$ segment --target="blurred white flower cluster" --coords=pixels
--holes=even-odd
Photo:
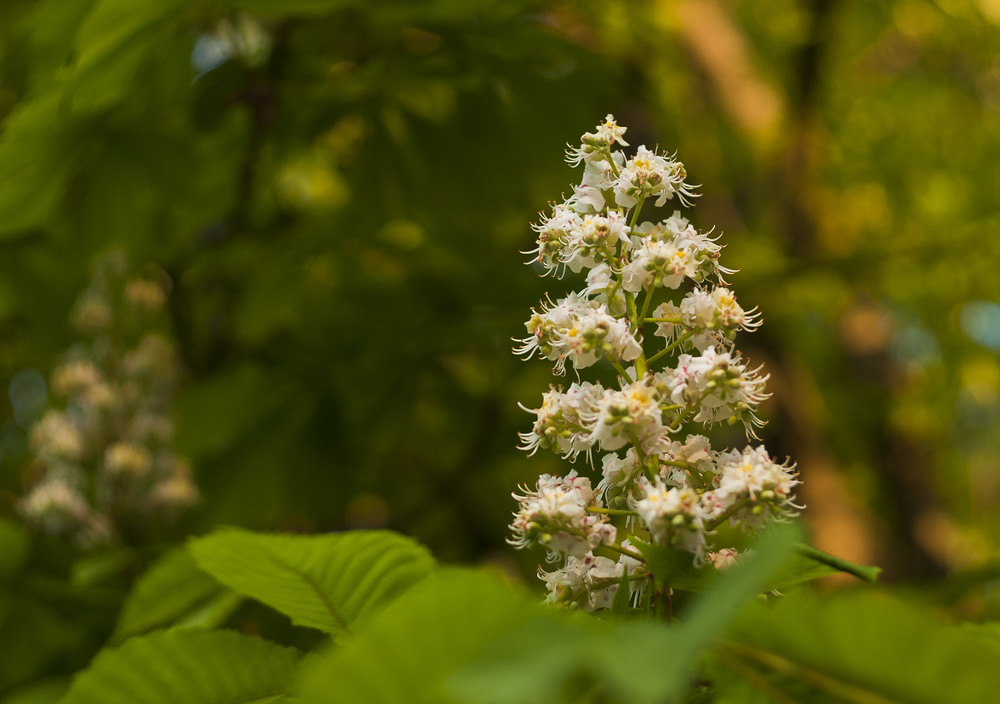
[[[530,431],[521,434],[521,448],[532,454],[542,447],[575,461],[581,453],[603,473],[597,485],[574,470],[564,477],[541,476],[535,488],[521,487],[510,542],[517,547],[543,546],[556,570],[538,572],[547,585],[549,601],[587,610],[609,607],[624,576],[633,603],[640,603],[649,580],[642,546],[653,545],[689,553],[694,565],[723,568],[739,558],[736,548],[721,543],[717,529],[726,522],[752,531],[796,512],[794,466],[776,463],[762,446],[715,450],[706,436],[688,432],[691,424],[742,423],[748,437],[757,440],[758,406],[767,396],[762,368],[749,365],[734,346],[735,335],[759,326],[758,313],[743,310],[723,277],[736,273],[719,265],[719,239],[697,231],[678,211],[659,222],[638,222],[644,203],[659,206],[674,198],[686,206],[695,195],[682,162],[641,145],[631,159],[620,150],[626,130],[609,115],[595,130],[582,136],[580,146],[568,149],[567,162],[584,170],[582,181],[568,198],[532,228],[539,234],[531,262],[555,277],[586,271],[586,288],[556,301],[545,300],[525,324],[528,334],[514,351],[527,358],[537,355],[554,363],[555,374],[564,375],[568,363],[579,379],[565,388],[552,386],[537,408],[524,408],[535,417]],[[616,386],[580,380],[579,371],[603,361],[615,370]]]
[[[86,547],[142,539],[174,519],[179,512],[197,502],[198,494],[188,463],[173,452],[172,402],[177,378],[177,360],[173,343],[164,331],[169,280],[164,272],[150,267],[143,275],[130,277],[127,257],[117,250],[96,261],[92,282],[76,302],[71,320],[86,339],[69,348],[51,375],[50,388],[60,406],[47,410],[32,428],[29,439],[34,461],[28,475],[34,480],[19,507],[27,522],[45,532],[69,537]]]

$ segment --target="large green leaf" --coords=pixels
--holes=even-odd
[[[82,149],[74,123],[68,119],[57,95],[50,94],[38,98],[22,101],[7,119],[0,144],[0,235],[9,235],[42,225],[51,217],[61,196],[64,181],[77,162]]]
[[[461,699],[492,704],[517,704],[535,702],[577,702],[587,688],[598,689],[614,701],[655,704],[676,698],[686,687],[700,656],[713,641],[722,637],[729,622],[747,602],[755,598],[790,555],[796,537],[795,530],[786,528],[766,534],[755,546],[755,552],[740,565],[719,574],[709,589],[677,623],[646,621],[609,625],[591,621],[537,619],[526,626],[514,629],[487,645],[479,658],[453,677],[450,684]]]
[[[679,624],[668,630],[649,623],[628,624],[618,629],[608,651],[606,676],[616,690],[624,695],[627,701],[653,703],[671,700],[682,692],[701,654],[712,642],[721,638],[730,622],[746,604],[757,596],[791,555],[798,531],[792,526],[774,526],[754,544],[754,552],[746,556],[742,564],[720,573],[707,592],[693,604],[689,612],[681,615]]]
[[[163,50],[173,39],[169,32],[169,23],[185,4],[185,0],[100,0],[83,23],[76,38],[77,58],[71,74],[67,78],[65,88],[76,111],[87,113],[97,112],[125,99],[148,65],[158,60]]]
[[[723,656],[737,659],[736,675],[745,667],[771,681],[784,681],[791,687],[807,686],[843,700],[860,702],[967,703],[994,701],[1000,688],[1000,652],[989,644],[990,632],[941,623],[931,614],[879,593],[853,592],[820,599],[804,593],[780,600],[771,609],[761,605],[749,609],[737,620],[731,634],[732,641],[723,647]]]
[[[89,668],[76,677],[62,704],[201,704],[260,704],[285,700],[299,657],[298,651],[261,639],[229,631],[171,630],[133,638],[117,649],[101,651]]]
[[[470,570],[448,569],[436,573],[389,606],[354,638],[329,650],[313,663],[305,667],[300,696],[303,703],[325,704],[332,701],[340,703],[387,704],[455,701],[446,691],[446,679],[460,668],[476,659],[485,646],[499,636],[518,631],[543,614],[543,610],[523,594],[485,573]]]
[[[120,642],[130,637],[156,629],[179,625],[208,627],[218,625],[239,603],[242,597],[225,588],[198,567],[194,559],[185,548],[178,548],[168,553],[145,572],[135,585],[125,601],[112,638],[112,642]]]
[[[243,594],[253,597],[291,617],[294,623],[318,629],[334,635],[349,633],[358,622],[363,622],[432,571],[434,563],[426,549],[406,537],[387,531],[363,531],[315,536],[258,534],[243,530],[228,529],[190,543],[190,549],[200,567],[228,586]]]

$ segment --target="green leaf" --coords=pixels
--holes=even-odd
[[[1000,651],[987,645],[988,633],[938,622],[932,614],[879,593],[866,591],[837,594],[821,599],[803,592],[780,600],[770,608],[758,604],[743,613],[731,630],[731,641],[723,646],[723,651],[771,680],[781,680],[800,688],[806,686],[845,701],[970,704],[995,700],[1000,687]]]
[[[503,634],[485,647],[479,658],[454,676],[449,682],[458,699],[493,704],[519,704],[523,702],[577,701],[600,692],[633,704],[659,704],[683,692],[703,651],[716,639],[721,639],[727,626],[747,601],[754,599],[777,569],[788,559],[797,533],[793,528],[783,527],[765,534],[742,564],[720,573],[711,588],[695,603],[691,611],[676,624],[651,621],[617,624],[613,627],[591,619],[573,619],[557,611]]]
[[[184,4],[184,0],[100,0],[84,22],[76,38],[77,58],[72,74],[66,79],[66,87],[75,111],[88,113],[97,112],[125,99],[140,75],[149,64],[156,61],[164,45],[172,39],[164,29]]]
[[[185,548],[178,548],[165,555],[139,578],[126,599],[111,641],[120,642],[130,637],[156,629],[180,625],[188,627],[200,626],[205,627],[220,625],[242,600],[240,596],[225,588],[198,567],[194,559]]]
[[[704,592],[718,576],[718,571],[709,564],[698,567],[694,567],[694,555],[689,552],[671,547],[660,546],[635,540],[635,547],[641,552],[653,574],[661,581],[673,588],[685,591]]]
[[[228,529],[190,543],[190,549],[200,567],[224,584],[262,602],[291,617],[293,623],[318,629],[336,636],[351,632],[356,623],[365,621],[433,570],[435,564],[426,549],[406,537],[387,531],[363,531],[315,536],[259,534],[237,529]]]
[[[742,563],[720,573],[708,591],[692,605],[689,613],[682,615],[677,626],[669,629],[649,623],[626,624],[616,631],[614,640],[608,645],[606,659],[608,680],[631,702],[662,702],[678,696],[683,690],[702,652],[715,640],[721,638],[730,622],[746,604],[757,596],[790,555],[799,532],[793,526],[774,526],[754,544],[754,551],[744,557]]]
[[[177,447],[185,455],[196,459],[217,454],[231,448],[242,437],[251,432],[274,406],[285,398],[281,391],[277,390],[261,366],[247,364],[225,370],[190,387],[177,397]]]
[[[805,557],[819,564],[827,565],[838,571],[848,573],[868,582],[875,583],[882,570],[880,567],[857,564],[840,557],[806,544],[801,543],[796,546],[796,552]]]
[[[387,704],[455,701],[446,691],[445,680],[462,666],[475,660],[485,646],[500,635],[521,629],[544,612],[531,599],[490,575],[474,570],[446,569],[431,576],[389,606],[353,638],[322,654],[314,664],[303,666],[304,676],[301,685],[301,701],[305,704],[350,703]]]
[[[9,597],[9,610],[0,625],[0,692],[13,685],[23,684],[45,673],[50,664],[61,659],[77,656],[87,645],[87,628],[80,618],[74,618],[53,607],[32,590],[23,588],[20,592],[0,593],[0,603]]]
[[[630,583],[628,569],[626,566],[618,583],[618,588],[615,592],[611,607],[611,612],[617,616],[621,616],[627,613],[630,607]]]
[[[287,699],[287,692],[299,659],[298,651],[257,638],[229,631],[171,630],[133,638],[118,648],[101,651],[87,670],[76,677],[62,704],[175,704],[180,701],[189,704],[244,704],[274,702]]]
[[[782,591],[803,583],[838,573],[838,570],[826,564],[820,563],[799,554],[793,554],[768,583],[764,591]]]
[[[70,682],[68,677],[58,677],[38,680],[17,689],[11,693],[3,700],[4,704],[55,704],[60,701],[69,689]]]
[[[46,223],[60,200],[65,179],[78,161],[82,148],[74,125],[67,118],[57,95],[52,94],[20,103],[7,120],[0,143],[0,235],[14,234]]]
[[[447,690],[459,701],[468,701],[480,704],[522,704],[526,702],[541,702],[574,701],[591,684],[591,676],[599,670],[591,661],[591,655],[608,647],[608,625],[585,614],[572,614],[551,608],[532,620],[502,634],[484,646],[476,659],[450,677],[446,683]]]
[[[19,523],[0,517],[0,582],[6,581],[20,571],[28,552],[28,535],[23,526]]]

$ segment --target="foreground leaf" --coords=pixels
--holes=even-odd
[[[748,667],[766,679],[784,681],[795,688],[806,686],[845,701],[861,702],[966,703],[994,701],[1000,688],[1000,650],[984,646],[987,631],[939,623],[932,614],[877,593],[863,592],[834,595],[821,600],[805,593],[784,598],[771,608],[756,605],[740,616],[731,632],[731,641],[722,648],[724,657],[738,659],[739,666],[734,672]]]
[[[574,618],[553,609],[524,626],[506,632],[486,646],[479,657],[452,678],[450,684],[458,700],[497,704],[520,704],[534,702],[612,701],[633,704],[657,704],[671,700],[683,693],[704,650],[723,635],[727,626],[745,604],[755,598],[791,554],[796,536],[794,529],[782,528],[765,534],[741,565],[717,574],[708,590],[677,623],[650,621],[608,623],[589,618]]]
[[[649,623],[624,624],[616,633],[616,640],[608,648],[607,676],[616,690],[624,695],[626,701],[638,703],[670,701],[684,690],[702,652],[716,640],[721,639],[727,627],[745,605],[758,595],[791,555],[798,531],[791,525],[779,525],[766,532],[754,545],[754,552],[746,556],[741,564],[720,573],[706,593],[694,603],[688,613],[681,615],[680,623],[670,628],[657,627]]]
[[[635,545],[646,560],[649,568],[658,579],[673,589],[695,592],[704,592],[718,578],[718,571],[710,565],[695,567],[693,563],[694,557],[691,552],[672,547],[662,546],[635,540]]]
[[[168,553],[141,576],[126,599],[112,638],[112,642],[121,642],[130,637],[156,629],[180,625],[209,627],[219,625],[242,598],[222,586],[214,579],[198,567],[194,559],[186,549],[180,548]]]
[[[299,659],[298,651],[257,638],[229,631],[173,630],[133,638],[117,649],[102,651],[87,670],[76,677],[62,704],[228,704],[262,704],[284,700]]]
[[[236,529],[228,529],[190,543],[189,548],[201,568],[232,589],[256,599],[289,616],[295,624],[311,627],[335,635],[350,633],[356,624],[368,619],[432,571],[435,563],[425,548],[405,537],[388,531],[360,531],[316,536],[260,534]]]
[[[301,687],[301,701],[305,704],[350,703],[387,704],[455,701],[446,691],[445,681],[458,669],[475,659],[486,645],[501,634],[519,630],[543,612],[531,599],[492,576],[477,571],[449,569],[433,575],[389,606],[354,638],[330,650],[308,666]]]

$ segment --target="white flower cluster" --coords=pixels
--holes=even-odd
[[[51,376],[51,391],[62,407],[48,409],[31,430],[30,444],[34,457],[32,472],[38,477],[18,507],[28,522],[45,532],[67,536],[86,546],[137,540],[199,498],[188,463],[173,452],[172,405],[177,366],[172,342],[159,330],[166,304],[165,276],[154,271],[149,276],[128,278],[128,264],[123,254],[115,251],[96,262],[94,280],[75,305],[73,322],[91,341],[73,346]]]
[[[544,393],[539,408],[521,407],[535,416],[530,431],[520,434],[521,448],[531,454],[547,448],[572,461],[582,453],[593,467],[595,452],[601,452],[602,478],[596,487],[574,470],[564,477],[541,476],[535,488],[513,494],[518,503],[510,542],[518,547],[544,546],[548,562],[562,561],[557,570],[539,573],[549,589],[548,601],[590,610],[609,607],[623,578],[627,578],[633,604],[643,596],[650,578],[641,548],[649,543],[690,553],[694,564],[719,569],[739,559],[733,546],[720,545],[716,528],[727,522],[749,531],[796,513],[794,466],[776,463],[762,446],[715,451],[706,436],[689,432],[691,424],[742,423],[750,439],[763,424],[757,414],[768,377],[748,364],[734,346],[735,334],[759,327],[759,314],[741,308],[724,277],[736,272],[721,266],[719,237],[697,231],[678,211],[658,222],[637,222],[644,203],[660,207],[673,198],[687,206],[695,194],[681,162],[641,145],[631,159],[620,151],[626,130],[610,115],[566,154],[571,166],[584,166],[583,178],[571,196],[533,226],[538,238],[530,261],[557,278],[586,271],[586,287],[532,311],[516,353],[528,359],[535,355],[553,362],[555,374],[565,374],[567,361],[576,372],[603,361],[617,372],[616,388],[578,379],[567,388],[554,386]]]

